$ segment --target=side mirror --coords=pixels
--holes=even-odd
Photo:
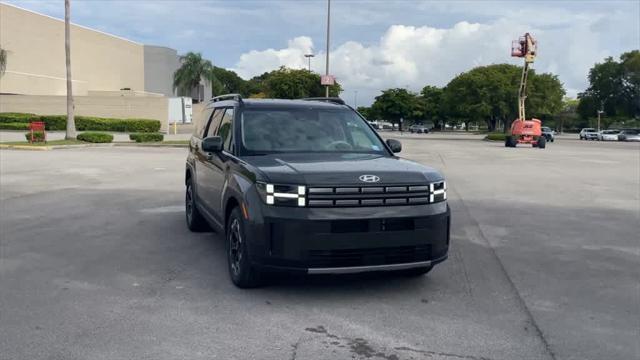
[[[223,146],[223,142],[221,137],[219,136],[212,136],[206,138],[202,140],[202,151],[204,152],[213,153],[222,151]]]
[[[392,151],[393,153],[397,153],[401,152],[402,148],[401,142],[397,140],[393,139],[387,139],[386,142],[389,147]]]

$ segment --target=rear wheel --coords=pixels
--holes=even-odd
[[[537,143],[537,147],[541,149],[544,149],[546,146],[546,138],[543,136],[542,136],[538,138]]]
[[[238,288],[250,288],[259,286],[261,283],[261,274],[251,263],[250,255],[248,251],[248,239],[245,232],[245,228],[244,219],[241,214],[240,210],[237,206],[232,211],[227,223],[226,230],[226,244],[228,263],[228,269],[232,281]]]
[[[208,224],[198,209],[197,209],[195,196],[192,179],[190,178],[186,182],[185,205],[185,212],[187,225],[189,229],[194,232],[200,232],[210,230],[210,228]]]

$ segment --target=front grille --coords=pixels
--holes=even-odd
[[[309,267],[345,267],[358,266],[381,265],[426,261],[431,259],[431,250],[429,245],[421,246],[409,246],[384,248],[362,249],[321,250],[312,250],[308,251],[308,257]]]
[[[308,187],[307,191],[307,206],[312,207],[351,207],[374,206],[410,205],[419,204],[425,204],[446,200],[446,186],[443,181],[438,183],[413,185],[371,186]]]

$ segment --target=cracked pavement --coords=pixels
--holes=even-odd
[[[557,141],[544,150],[528,148],[506,149],[501,144],[472,140],[435,140],[425,136],[403,136],[403,156],[438,168],[447,176],[452,213],[452,246],[449,259],[423,278],[405,278],[391,274],[301,277],[292,275],[273,277],[267,287],[240,291],[229,282],[221,238],[215,233],[191,234],[185,227],[182,203],[185,148],[90,148],[33,152],[0,150],[0,359],[434,359],[438,360],[567,359],[632,359],[640,357],[640,246],[638,242],[640,170],[639,144]]]

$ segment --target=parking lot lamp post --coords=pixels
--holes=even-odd
[[[329,76],[329,62],[330,40],[330,16],[331,0],[327,0],[327,6],[328,4],[327,13],[327,23],[326,44],[326,70],[325,75]],[[325,96],[329,98],[329,85],[326,85]]]
[[[310,54],[305,54],[304,57],[308,59],[308,71],[311,72],[311,58],[315,56],[313,53],[308,53]]]
[[[598,116],[597,130],[599,133],[601,126],[601,114],[605,113],[604,112],[603,110],[598,110],[597,112]]]

